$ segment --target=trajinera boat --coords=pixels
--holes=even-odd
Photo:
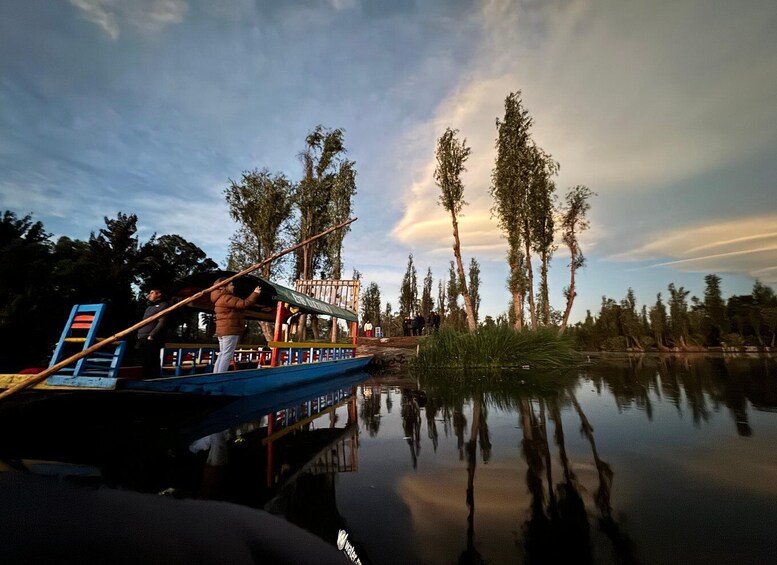
[[[116,340],[78,359],[30,388],[37,390],[128,390],[201,395],[250,396],[344,374],[364,367],[372,360],[372,355],[356,355],[357,314],[350,310],[312,297],[254,275],[247,275],[235,280],[235,295],[246,296],[258,285],[262,291],[256,303],[245,311],[246,318],[275,323],[274,338],[265,345],[238,345],[227,372],[212,373],[218,350],[218,344],[196,344],[166,343],[161,352],[161,375],[143,375],[140,367],[121,367],[127,343],[122,340]],[[48,367],[53,367],[81,351],[87,350],[100,341],[99,328],[105,309],[105,304],[74,305]],[[339,319],[349,323],[352,343],[301,342],[284,341],[282,326],[293,311],[308,315],[331,317],[334,324]],[[215,271],[190,276],[178,282],[173,289],[173,301],[186,299],[209,287],[219,278],[232,276],[237,273],[226,271]],[[43,371],[30,370],[22,373],[0,375],[0,390],[9,388]],[[213,304],[207,296],[202,296],[185,306],[201,312],[213,313]]]

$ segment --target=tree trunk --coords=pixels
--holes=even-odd
[[[462,261],[459,235],[458,230],[458,225],[455,213],[451,211],[454,241],[453,249],[457,265],[458,274],[461,284],[461,291],[463,298],[469,331],[472,332],[476,331],[477,327],[474,315],[474,310],[470,296],[467,287],[467,282],[465,277],[465,273]]]
[[[314,340],[318,340],[320,335],[319,328],[319,321],[317,316],[315,315],[311,315],[311,327]]]
[[[577,259],[577,250],[576,249],[571,249],[570,275],[570,285],[567,297],[567,302],[561,325],[559,329],[558,335],[562,335],[566,329],[576,293],[575,288],[575,275]]]
[[[541,296],[543,307],[543,313],[542,311],[543,318],[542,322],[546,325],[551,323],[549,295],[548,280],[548,264],[549,260],[547,251],[542,253],[541,280]]]
[[[528,289],[528,297],[530,316],[531,328],[534,330],[538,329],[536,308],[534,295],[533,280],[533,270],[532,265],[530,243],[528,238],[524,238],[526,269],[527,269]]]
[[[331,321],[331,326],[330,339],[331,343],[335,343],[337,342],[338,330],[337,320],[333,317]]]
[[[274,334],[274,330],[273,326],[270,322],[264,321],[260,321],[259,323],[261,331],[265,340],[272,341],[273,336]]]
[[[513,295],[513,308],[515,319],[514,329],[519,332],[523,330],[523,294],[516,292]]]

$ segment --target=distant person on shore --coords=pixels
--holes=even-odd
[[[425,326],[425,321],[423,316],[419,313],[418,313],[415,318],[416,330],[415,335],[420,336],[423,334],[423,330]]]
[[[141,352],[144,377],[157,377],[161,375],[160,358],[160,350],[164,344],[166,329],[166,315],[138,329],[136,346]],[[144,312],[142,320],[146,320],[169,307],[169,303],[163,300],[163,294],[161,289],[153,288],[148,291],[149,304]]]
[[[364,325],[365,336],[368,337],[372,337],[373,326],[372,323],[368,320]]]
[[[261,292],[261,288],[257,286],[249,297],[243,300],[234,294],[234,282],[230,283],[211,292],[210,298],[214,305],[216,318],[216,333],[219,343],[219,355],[214,367],[214,373],[226,372],[229,367],[238,342],[245,329],[245,316],[243,310],[256,303]],[[219,278],[216,283],[222,282],[226,278]]]
[[[405,317],[403,320],[403,335],[406,336],[410,336],[411,334],[411,322],[410,317]]]

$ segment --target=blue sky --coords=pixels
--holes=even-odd
[[[461,235],[465,259],[475,256],[482,266],[482,314],[500,315],[507,306],[505,244],[490,214],[489,182],[494,160],[495,118],[502,116],[504,96],[519,89],[535,121],[534,139],[560,162],[559,191],[584,183],[599,195],[592,201],[591,228],[581,240],[589,263],[581,273],[573,320],[598,309],[602,294],[619,300],[633,286],[640,304],[653,302],[671,281],[701,297],[705,273],[722,274],[725,295],[749,293],[755,277],[777,288],[777,3],[765,0],[730,2],[702,0],[461,1],[359,0],[206,2],[179,0],[4,0],[0,10],[0,208],[35,215],[52,233],[85,239],[119,211],[138,214],[141,238],[175,232],[196,243],[221,264],[235,226],[229,217],[222,190],[244,170],[264,167],[299,180],[304,136],[317,125],[344,128],[349,156],[357,165],[356,224],[346,240],[346,269],[358,268],[396,308],[399,285],[411,252],[422,280],[428,266],[436,279],[445,277],[452,254],[450,221],[439,204],[433,179],[435,142],[446,127],[458,128],[472,150],[464,180],[466,200]],[[559,248],[551,270],[551,298],[556,308],[563,308],[562,290],[568,279],[567,255]]]

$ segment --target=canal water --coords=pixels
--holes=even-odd
[[[530,371],[457,373],[450,371],[385,377],[360,374],[274,395],[231,402],[182,400],[175,404],[158,397],[120,396],[110,401],[73,395],[41,401],[28,400],[0,412],[0,454],[6,472],[40,475],[90,491],[107,488],[138,491],[172,499],[210,498],[268,511],[342,549],[343,562],[382,563],[777,563],[777,362],[772,358],[643,356],[595,359],[574,371],[539,374]]]

